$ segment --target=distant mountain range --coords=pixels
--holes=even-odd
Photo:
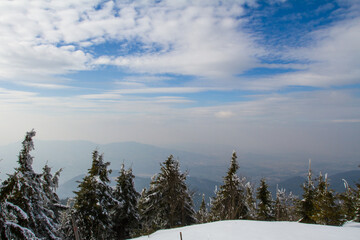
[[[187,183],[190,191],[194,193],[194,203],[197,209],[201,202],[202,194],[205,194],[207,203],[209,203],[210,198],[215,196],[215,188],[221,185],[223,183],[201,178],[193,177],[187,177]],[[344,178],[350,186],[354,187],[356,182],[360,183],[360,170],[355,171],[349,171],[336,174],[328,177],[330,185],[330,188],[340,193],[344,191]],[[270,185],[269,189],[275,199],[277,188],[281,189],[282,187],[288,193],[292,192],[295,196],[301,197],[302,193],[302,186],[306,180],[304,177],[296,176],[280,182],[279,183]],[[63,184],[61,184],[57,190],[59,197],[63,199],[69,197],[73,197],[74,195],[73,191],[76,191],[80,181],[84,178],[85,174],[83,174],[69,180]],[[136,176],[134,180],[135,187],[138,192],[141,192],[143,188],[148,188],[152,178]],[[118,171],[113,171],[110,176],[111,182],[111,186],[115,186],[115,180],[118,175]],[[255,182],[255,188],[257,183],[259,182]],[[313,177],[316,177],[315,173]]]
[[[213,194],[215,185],[219,185],[229,166],[231,157],[231,149],[226,155],[227,150],[218,155],[205,154],[207,149],[203,149],[204,154],[154,146],[135,142],[126,142],[107,144],[100,144],[84,141],[43,141],[34,139],[35,149],[32,153],[34,157],[34,170],[39,173],[46,162],[55,171],[63,167],[60,179],[59,195],[68,196],[76,187],[76,180],[80,180],[92,163],[91,154],[95,149],[104,154],[104,160],[111,163],[110,169],[119,169],[124,162],[126,168],[131,167],[136,176],[135,183],[138,190],[149,185],[150,177],[159,172],[160,164],[171,154],[180,161],[181,171],[189,171],[189,180],[190,188],[198,190],[197,193],[205,193],[207,197]],[[259,154],[238,152],[240,169],[238,174],[245,177],[253,183],[258,183],[261,177],[265,177],[272,188],[276,190],[276,184],[298,194],[307,172],[308,156],[304,154]],[[315,176],[320,171],[329,173],[332,187],[338,191],[342,189],[343,183],[341,179],[349,179],[349,184],[358,177],[358,171],[349,171],[356,169],[359,162],[357,157],[340,157],[312,156],[312,168]],[[4,180],[7,173],[12,173],[17,165],[17,157],[22,146],[20,142],[0,147],[0,180]]]
[[[344,183],[344,179],[351,187],[355,187],[355,183],[360,183],[360,170],[352,170],[354,171],[349,171],[343,172],[328,176],[328,180],[330,185],[330,189],[331,189],[339,193],[344,192],[345,188]],[[306,177],[296,176],[280,182],[276,184],[270,185],[270,189],[274,196],[275,196],[276,188],[282,189],[280,188],[286,189],[287,193],[291,192],[297,196],[301,196],[303,192],[302,187],[302,186],[306,180]],[[319,174],[314,173],[313,178],[314,176],[314,180],[318,175]]]
[[[209,203],[209,198],[214,196],[215,186],[218,186],[222,183],[195,177],[187,177],[187,184],[190,192],[194,194],[193,197],[194,203],[197,208],[201,204],[202,194],[205,194],[206,198],[206,202]],[[60,185],[58,189],[57,188],[57,193],[62,200],[66,198],[75,196],[74,191],[76,191],[80,181],[85,177],[85,173],[81,175],[77,176]],[[134,184],[136,189],[139,193],[145,188],[149,188],[151,178],[146,177],[142,177],[136,176],[134,180]],[[110,175],[111,182],[110,186],[115,186],[116,183],[115,180],[118,175],[118,171],[113,171]]]

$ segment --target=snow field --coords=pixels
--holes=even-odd
[[[360,240],[360,224],[356,223],[345,224],[344,227],[327,226],[310,224],[305,224],[294,222],[272,222],[241,220],[232,220],[230,221],[222,221],[184,227],[165,230],[160,230],[150,235],[137,238],[135,240],[144,240],[148,239],[153,240],[180,240],[180,231],[182,234],[182,240],[237,240],[241,239],[246,240]]]

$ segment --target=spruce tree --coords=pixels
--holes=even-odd
[[[205,198],[205,194],[203,194],[202,197],[202,199],[200,207],[197,213],[196,214],[196,218],[198,223],[206,223],[208,220],[208,212],[206,207]]]
[[[132,169],[125,170],[124,165],[121,166],[120,174],[116,180],[117,184],[113,194],[115,198],[118,202],[112,210],[112,214],[113,229],[116,239],[126,239],[131,237],[134,232],[138,231],[139,227],[139,216],[137,203],[140,196],[140,194],[135,190],[134,181],[133,181],[135,177],[132,172]]]
[[[245,185],[245,201],[246,207],[248,210],[246,217],[246,219],[250,219],[251,220],[256,219],[256,202],[254,198],[254,189],[253,185],[249,182],[248,181]]]
[[[10,193],[8,190],[13,188],[13,186],[9,186],[5,187],[0,183],[0,190],[1,188],[0,197],[0,238],[4,240],[17,239],[32,239],[30,238],[36,239],[34,232],[29,229],[18,224],[19,220],[27,221],[28,217],[26,213],[19,207],[7,201],[7,199]]]
[[[356,195],[356,191],[350,187],[346,180],[343,179],[345,188],[345,192],[339,194],[340,205],[342,218],[341,221],[344,222],[353,220],[355,216],[355,211]]]
[[[277,189],[276,193],[275,208],[274,207],[275,219],[277,221],[287,221],[288,219],[288,215],[287,206],[285,201],[286,197],[285,194],[286,194],[284,189]]]
[[[237,161],[237,156],[235,150],[232,155],[231,163],[226,176],[224,178],[224,182],[216,193],[215,197],[211,203],[211,220],[220,220],[241,219],[247,217],[248,210],[245,203],[244,190],[241,185],[240,179],[237,175],[237,171],[239,168]]]
[[[317,186],[315,190],[315,213],[313,218],[317,224],[330,225],[338,225],[341,223],[340,206],[336,203],[336,199],[333,192],[329,187],[328,179],[326,174],[324,178],[320,172]]]
[[[173,156],[171,154],[167,160],[162,163],[161,166],[160,172],[152,178],[149,190],[143,191],[139,205],[141,217],[141,221],[145,232],[163,228],[172,228],[170,227],[189,225],[196,222],[192,199],[186,184],[186,179],[187,173],[180,173],[179,162],[174,160]]]
[[[309,167],[307,180],[303,185],[303,198],[300,202],[299,204],[299,208],[300,222],[305,223],[317,223],[314,219],[315,211],[315,189],[314,184],[312,178],[311,164],[311,160],[309,160]]]
[[[360,184],[356,184],[357,186],[357,191],[355,193],[355,197],[356,195],[354,204],[355,205],[354,208],[355,208],[354,219],[355,222],[360,222]]]
[[[112,236],[112,220],[110,214],[110,212],[113,206],[118,203],[113,197],[111,188],[109,185],[110,181],[108,175],[112,171],[107,169],[110,163],[103,161],[103,155],[100,155],[96,149],[92,155],[92,165],[87,174],[78,186],[79,190],[75,192],[76,196],[75,195],[74,211],[72,215],[75,217],[75,223],[73,223],[79,230],[82,237],[88,239],[106,239]]]
[[[56,220],[57,219],[59,219],[61,212],[61,210],[63,210],[67,209],[66,206],[62,205],[58,196],[56,193],[56,188],[58,187],[59,177],[62,170],[62,169],[58,170],[53,176],[51,172],[51,168],[46,164],[43,169],[42,177],[43,185],[43,190],[47,197],[49,201],[48,206],[48,208],[54,212]]]
[[[272,200],[270,191],[268,190],[268,186],[264,178],[262,178],[260,182],[260,186],[258,187],[256,196],[258,201],[257,218],[259,220],[269,221],[274,220],[274,215],[273,202]]]
[[[275,206],[274,210],[275,218],[276,221],[294,221],[298,220],[297,211],[296,212],[297,198],[291,193],[287,194],[285,189],[277,189],[276,196]]]
[[[57,218],[59,209],[54,205],[55,202],[48,196],[54,194],[51,189],[47,193],[43,190],[46,183],[43,178],[43,174],[36,174],[32,168],[33,158],[30,153],[34,148],[33,140],[32,139],[36,134],[34,130],[26,133],[25,139],[22,143],[23,147],[19,155],[18,163],[19,167],[15,169],[15,173],[9,176],[1,188],[1,194],[2,198],[5,198],[4,206],[7,211],[6,217],[10,219],[10,221],[14,223],[11,227],[16,235],[26,235],[31,237],[36,236],[37,238],[52,239],[60,239],[60,235],[58,231],[59,223]]]

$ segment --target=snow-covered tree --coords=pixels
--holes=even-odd
[[[314,183],[312,179],[311,162],[311,160],[309,160],[309,165],[308,176],[306,181],[303,185],[303,198],[300,202],[299,204],[299,208],[300,222],[305,223],[316,223],[313,217],[314,217],[315,211],[316,211],[315,206],[315,188]]]
[[[198,223],[204,223],[208,222],[208,212],[206,207],[205,198],[205,194],[203,194],[201,204],[199,209],[196,214],[196,218]]]
[[[269,221],[274,220],[274,214],[273,203],[270,191],[268,190],[268,186],[265,179],[263,177],[260,182],[260,186],[258,187],[256,197],[258,201],[257,218],[258,220],[262,220]]]
[[[313,217],[317,224],[330,225],[339,225],[341,222],[340,208],[337,202],[333,192],[329,187],[328,179],[327,178],[327,173],[324,178],[321,173],[317,179],[318,183],[315,192],[315,213]]]
[[[294,221],[298,220],[296,208],[297,202],[297,198],[291,193],[287,194],[285,189],[277,189],[274,209],[275,219],[277,221]]]
[[[354,220],[356,222],[360,222],[360,184],[356,184],[357,186],[357,191],[355,193],[355,199],[354,206],[355,204],[354,209],[355,207]]]
[[[110,213],[111,209],[117,202],[112,195],[112,190],[109,184],[110,181],[108,175],[111,171],[107,169],[110,163],[103,161],[103,155],[100,155],[96,149],[92,155],[92,165],[88,172],[88,173],[80,183],[78,187],[79,191],[75,192],[76,196],[75,195],[74,212],[70,215],[75,218],[74,225],[78,227],[81,236],[87,239],[108,239],[112,234],[112,221]]]
[[[167,160],[162,163],[161,166],[160,172],[152,178],[149,190],[143,192],[139,204],[139,208],[144,231],[148,231],[163,228],[170,228],[176,226],[182,226],[192,224],[196,222],[192,199],[186,184],[186,179],[187,173],[180,173],[179,162],[175,160],[171,154]]]
[[[231,163],[226,176],[224,177],[224,181],[217,192],[215,197],[211,203],[211,212],[210,212],[212,220],[220,220],[241,219],[247,217],[248,210],[245,203],[244,190],[242,187],[240,179],[237,175],[237,171],[239,168],[237,161],[237,156],[235,150],[232,155]]]
[[[246,217],[246,219],[252,219],[250,220],[256,219],[256,208],[257,208],[255,199],[254,198],[254,187],[250,182],[246,182],[244,185],[245,191],[245,201],[246,207],[248,210]]]
[[[138,231],[140,225],[139,220],[139,214],[137,205],[140,194],[135,190],[134,181],[133,181],[135,177],[132,172],[132,169],[125,170],[124,165],[121,166],[120,174],[116,180],[117,184],[113,194],[115,199],[117,200],[119,204],[116,204],[112,210],[112,214],[113,229],[116,239],[126,239],[132,236],[133,233]]]
[[[79,239],[75,237],[76,231],[78,230],[77,227],[74,215],[75,213],[73,206],[74,206],[74,200],[73,198],[69,198],[66,205],[67,209],[61,212],[60,219],[61,219],[60,230],[61,231],[63,240],[72,240],[77,239],[75,240]]]
[[[58,186],[59,179],[62,169],[58,170],[54,175],[52,175],[51,170],[51,168],[46,164],[43,169],[42,178],[43,186],[43,190],[49,200],[48,208],[54,212],[56,220],[57,219],[59,219],[60,215],[60,210],[65,210],[66,206],[62,205],[58,196],[56,193],[56,189]]]
[[[339,194],[340,205],[342,218],[341,221],[344,222],[353,220],[355,216],[355,211],[356,195],[356,191],[352,188],[349,185],[347,181],[343,179],[345,190],[343,193]]]
[[[25,139],[22,143],[23,147],[19,155],[19,166],[15,169],[15,173],[9,176],[7,180],[5,180],[1,188],[2,206],[6,209],[5,214],[5,218],[11,223],[10,230],[10,236],[25,236],[28,238],[60,239],[60,234],[58,231],[59,223],[57,218],[60,205],[56,200],[49,197],[51,195],[56,195],[50,188],[48,192],[43,191],[46,184],[43,178],[44,175],[35,173],[32,167],[33,158],[29,153],[34,149],[34,145],[32,139],[36,134],[34,130],[26,133]]]

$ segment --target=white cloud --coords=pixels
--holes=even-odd
[[[127,3],[114,2],[90,1],[65,1],[58,3],[39,0],[37,1],[1,1],[0,6],[0,32],[2,37],[0,43],[3,47],[0,53],[0,78],[7,79],[34,79],[38,78],[51,80],[54,75],[89,69],[93,59],[95,64],[112,64],[125,67],[137,72],[154,73],[170,73],[186,74],[213,77],[224,77],[241,72],[250,67],[256,62],[256,55],[262,52],[250,35],[241,31],[242,21],[234,18],[242,14],[242,8],[240,4],[246,1],[230,1],[221,4],[217,1],[208,2],[196,1],[187,1],[176,3],[172,1],[165,1],[156,4],[139,2]],[[125,39],[131,41],[142,41],[144,53],[129,57],[105,56],[95,59],[86,48],[90,46],[103,43],[108,40],[121,41]],[[154,53],[154,45],[160,47],[162,51]],[[94,8],[99,4],[103,6],[99,9]]]
[[[235,115],[234,114],[234,113],[230,111],[218,111],[220,112],[216,112],[215,115],[217,118],[229,118]]]

